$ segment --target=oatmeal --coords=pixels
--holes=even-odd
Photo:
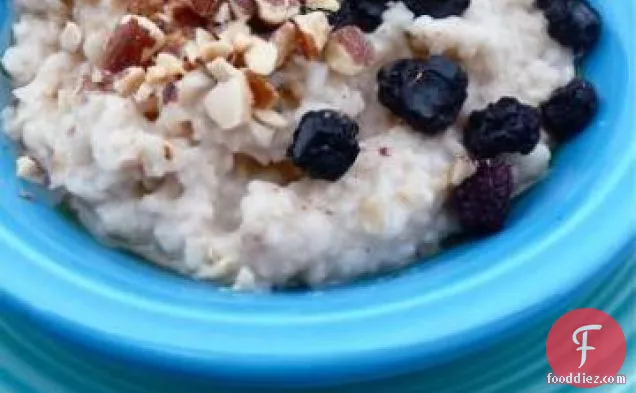
[[[437,251],[442,240],[459,231],[489,232],[502,228],[511,198],[539,180],[547,171],[554,142],[583,128],[597,108],[592,86],[575,79],[575,61],[594,44],[594,11],[581,0],[568,0],[569,7],[589,11],[588,19],[571,21],[568,29],[582,32],[578,41],[554,26],[560,12],[571,12],[536,0],[408,1],[403,2],[314,0],[102,0],[48,1],[15,0],[14,44],[5,52],[2,63],[13,79],[16,104],[4,110],[7,134],[26,148],[18,160],[18,174],[64,192],[86,227],[103,241],[134,251],[157,263],[193,277],[226,283],[238,289],[265,289],[299,283],[317,286],[399,268]],[[581,88],[588,93],[586,103],[577,102]]]

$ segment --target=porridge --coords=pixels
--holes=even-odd
[[[440,241],[456,233],[488,234],[502,228],[512,199],[546,174],[554,146],[582,130],[595,114],[598,100],[591,84],[575,76],[575,66],[595,44],[600,34],[599,16],[584,0],[409,0],[405,2],[334,0],[15,0],[14,44],[4,54],[2,64],[13,80],[15,103],[3,111],[7,134],[24,148],[17,162],[18,175],[64,193],[85,227],[108,244],[130,249],[161,265],[197,278],[226,283],[237,289],[264,289],[298,284],[317,286],[402,267],[439,250]]]

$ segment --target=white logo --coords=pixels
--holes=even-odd
[[[578,368],[580,369],[586,363],[586,359],[587,351],[595,350],[597,348],[587,345],[588,331],[593,330],[601,330],[603,325],[587,325],[581,327],[574,331],[572,338],[574,343],[581,346],[577,348],[577,351],[581,351],[581,362]],[[580,343],[577,338],[578,334],[582,332],[582,339]]]

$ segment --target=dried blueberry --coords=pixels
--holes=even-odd
[[[383,23],[383,13],[387,10],[389,1],[387,0],[345,0],[341,2],[339,11],[332,13],[329,17],[330,24],[336,29],[350,25],[356,25],[366,32],[371,32],[377,29]]]
[[[456,119],[467,96],[468,77],[464,70],[456,63],[442,56],[432,56],[428,60],[410,59],[399,60],[383,67],[378,74],[378,82],[379,88],[378,95],[379,101],[397,116],[403,119],[416,130],[430,134],[434,134],[442,131],[449,127]]]
[[[548,32],[551,37],[561,44],[572,49],[577,58],[581,58],[591,51],[599,40],[601,33],[601,18],[598,12],[593,8],[584,0],[537,0],[536,4],[538,8],[542,9],[548,22]]]
[[[476,234],[492,233],[502,228],[508,215],[509,208],[513,190],[513,180],[511,167],[500,160],[485,160],[478,162],[477,172],[453,190],[450,199],[450,204],[457,216],[462,227],[466,232]]]
[[[288,155],[297,166],[305,171],[312,178],[332,181],[336,181],[346,173],[355,161],[360,151],[357,139],[359,128],[356,122],[344,114],[331,110],[309,111],[302,118],[298,127],[295,132],[292,145],[288,148]]]
[[[434,18],[445,18],[451,16],[458,16],[464,13],[464,11],[470,6],[471,0],[404,0],[405,5],[417,16],[428,15]]]
[[[565,86],[555,90],[549,99],[541,105],[541,111],[543,123],[546,130],[558,140],[564,140],[569,138],[582,131],[591,121],[597,112],[599,104],[599,100],[594,86],[588,82],[579,78],[576,78]]]
[[[530,106],[520,103],[516,98],[504,97],[497,102],[489,105],[483,110],[472,112],[464,131],[464,145],[474,158],[493,158],[503,153],[517,153],[528,154],[534,149],[540,139],[541,117],[538,110]]]

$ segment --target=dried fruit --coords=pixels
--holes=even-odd
[[[333,181],[340,179],[354,163],[360,151],[357,139],[359,128],[356,122],[344,114],[331,110],[320,110],[306,113],[301,120],[299,125],[295,132],[292,145],[288,148],[288,155],[297,166],[309,174],[312,178]]]
[[[562,140],[570,138],[583,130],[591,121],[598,111],[599,101],[595,88],[592,84],[579,78],[576,78],[565,86],[555,90],[549,99],[540,106],[542,116],[543,124],[546,130],[557,139]]]
[[[350,25],[356,25],[366,32],[371,32],[375,30],[383,23],[382,15],[387,10],[389,1],[385,0],[343,0],[340,5],[340,9],[336,12],[331,14],[329,18],[331,25],[336,29]]]
[[[543,10],[545,16],[548,21],[548,32],[551,37],[561,44],[572,49],[575,55],[579,58],[584,57],[598,43],[601,33],[601,19],[599,13],[584,0],[536,0],[537,7]]]
[[[468,77],[464,70],[456,63],[442,56],[433,56],[426,60],[412,59],[398,60],[383,67],[378,74],[379,93],[379,101],[396,115],[404,120],[416,130],[429,134],[434,134],[442,131],[449,127],[456,119],[467,96]]]
[[[530,106],[520,103],[516,98],[504,97],[497,102],[489,105],[483,110],[472,112],[464,131],[464,145],[474,158],[493,158],[503,153],[516,153],[529,154],[536,146],[540,139],[541,123],[540,114],[538,110]]]
[[[405,5],[417,16],[426,15],[436,18],[445,18],[451,16],[458,16],[463,14],[466,9],[470,6],[471,0],[404,0]]]
[[[467,233],[482,234],[496,232],[502,228],[508,215],[510,203],[513,191],[513,180],[511,167],[500,160],[485,160],[479,162],[476,172],[453,190],[450,199],[450,204],[457,216],[462,227]]]

